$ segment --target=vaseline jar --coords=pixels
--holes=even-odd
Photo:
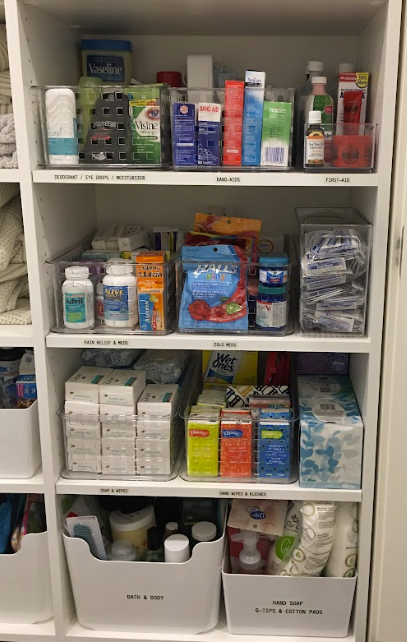
[[[119,84],[125,86],[130,85],[133,72],[132,49],[132,45],[130,41],[118,40],[87,39],[82,41],[82,55],[83,75],[89,77],[98,77],[104,84],[115,85]]]

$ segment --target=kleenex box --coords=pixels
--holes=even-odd
[[[66,400],[75,401],[79,401],[87,403],[99,403],[99,392],[98,385],[104,381],[113,371],[111,368],[99,368],[88,366],[83,366],[65,382],[65,388]]]
[[[176,398],[178,394],[178,386],[174,384],[163,385],[151,384],[146,386],[145,390],[138,402],[137,407],[137,411],[138,415],[170,416],[174,410]]]
[[[300,487],[361,489],[363,435],[363,423],[349,377],[327,377],[330,381],[316,383],[320,377],[304,376],[298,378],[300,421]]]
[[[139,370],[113,370],[111,374],[98,386],[99,392],[99,398],[100,404],[116,405],[121,406],[131,406],[134,408],[137,401],[141,395],[146,385],[146,375],[145,371]]]

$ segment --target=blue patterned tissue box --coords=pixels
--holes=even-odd
[[[345,376],[298,376],[298,383],[300,419],[300,487],[361,489],[363,434],[363,424],[350,379]]]

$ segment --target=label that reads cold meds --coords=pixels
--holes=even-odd
[[[69,323],[83,323],[87,321],[86,314],[86,293],[81,293],[77,294],[65,293],[64,296],[64,305],[65,321]]]
[[[104,82],[124,82],[125,78],[125,65],[123,56],[115,55],[91,54],[87,54],[87,77],[98,77]]]
[[[129,321],[129,287],[127,286],[111,286],[103,285],[104,307],[104,315],[106,320],[115,321]],[[130,288],[132,290],[136,288]]]

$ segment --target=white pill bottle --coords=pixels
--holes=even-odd
[[[66,279],[62,285],[63,321],[66,328],[81,330],[92,327],[95,323],[94,302],[94,287],[92,282],[89,278],[89,268],[85,266],[72,266],[65,269],[65,275]]]
[[[115,327],[132,327],[138,323],[137,284],[137,280],[134,274],[134,265],[126,261],[116,262],[108,265],[103,282],[104,318],[106,326]]]

